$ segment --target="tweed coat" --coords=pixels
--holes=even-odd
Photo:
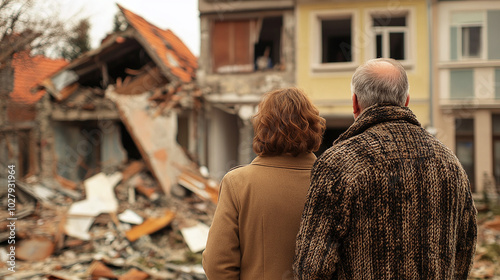
[[[209,280],[256,279],[293,279],[292,266],[295,248],[295,242],[305,201],[306,194],[310,184],[310,174],[311,168],[316,158],[314,154],[308,153],[295,157],[288,155],[265,157],[258,157],[249,165],[232,170],[222,179],[218,205],[210,230],[207,245],[203,255],[203,266]]]
[[[409,108],[389,105],[375,105],[363,111],[350,128],[335,141],[332,147],[319,157],[312,170],[311,183],[298,236],[294,272],[297,279],[466,279],[471,267],[476,241],[476,211],[471,195],[468,178],[455,155],[438,140],[423,129]]]

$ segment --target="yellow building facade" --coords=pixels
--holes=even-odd
[[[330,146],[332,141],[353,122],[350,82],[354,69],[369,59],[379,57],[391,57],[399,60],[407,70],[410,86],[410,107],[424,127],[431,127],[430,78],[428,7],[426,0],[414,1],[407,0],[389,1],[318,1],[298,0],[296,8],[297,22],[296,60],[297,72],[296,81],[298,86],[306,91],[327,121],[328,130],[325,136],[326,147]]]

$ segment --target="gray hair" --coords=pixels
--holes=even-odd
[[[356,94],[359,106],[363,109],[378,103],[387,103],[399,106],[404,106],[409,92],[409,86],[406,72],[401,64],[397,61],[393,59],[383,58],[371,59],[364,64],[358,67],[352,77],[351,86],[351,94]]]

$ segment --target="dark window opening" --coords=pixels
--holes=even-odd
[[[406,17],[394,17],[389,14],[388,15],[384,15],[374,16],[373,19],[373,26],[406,26]]]
[[[180,145],[185,151],[188,151],[189,147],[189,118],[188,116],[178,115],[177,137],[177,141]]]
[[[377,34],[376,37],[376,58],[381,58],[383,57],[382,50],[382,36],[381,34]]]
[[[406,31],[407,21],[406,16],[397,17],[393,17],[389,15],[374,15],[372,18],[372,24],[375,34],[376,32],[375,41],[375,55],[377,58],[388,57],[398,60],[405,60],[407,56],[406,51],[407,46],[405,41],[407,36],[407,29]]]
[[[480,54],[481,48],[481,26],[476,26],[472,27],[462,27],[462,56],[471,58],[476,57],[480,57],[481,53]]]
[[[456,154],[468,176],[471,186],[471,190],[475,192],[475,173],[474,150],[474,119],[455,119],[456,143]]]
[[[100,170],[101,146],[102,134],[98,126],[97,121],[63,121],[61,122],[55,122],[53,126],[55,137],[55,149],[57,160],[57,171],[59,175],[68,179],[76,182],[84,180],[98,173]]]
[[[272,17],[268,18],[264,18],[262,21],[262,26],[259,37],[259,41],[254,45],[254,58],[255,70],[260,70],[269,69],[279,65],[280,63],[281,36],[282,28],[282,17]]]
[[[142,159],[142,156],[134,141],[133,140],[125,126],[122,122],[119,122],[119,125],[121,133],[121,140],[123,147],[127,153],[127,156],[129,160],[138,160]]]
[[[321,21],[322,47],[322,56],[321,63],[350,62],[352,61],[352,45],[351,22],[351,17],[346,19],[329,19]]]
[[[30,171],[30,166],[31,160],[30,155],[32,151],[32,147],[30,139],[30,135],[29,131],[19,131],[18,134],[18,145],[20,154],[19,155],[19,160],[20,164],[18,172],[22,177],[27,176]]]
[[[70,180],[77,182],[82,181],[100,172],[106,172],[106,168],[114,168],[128,159],[136,160],[143,159],[131,136],[121,122],[109,123],[102,123],[96,120],[90,120],[88,121],[63,121],[55,122],[53,126],[55,139],[55,151],[57,163],[57,170],[58,174]]]
[[[405,58],[405,44],[404,40],[406,35],[402,32],[391,32],[389,35],[390,53],[390,57],[397,60],[404,60]]]

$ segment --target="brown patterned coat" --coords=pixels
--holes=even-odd
[[[297,240],[294,274],[299,279],[466,279],[471,267],[476,241],[476,211],[471,195],[468,179],[456,156],[440,142],[421,127],[414,114],[407,107],[375,105],[366,109],[348,130],[337,139],[331,148],[318,158],[312,170],[311,183]]]

